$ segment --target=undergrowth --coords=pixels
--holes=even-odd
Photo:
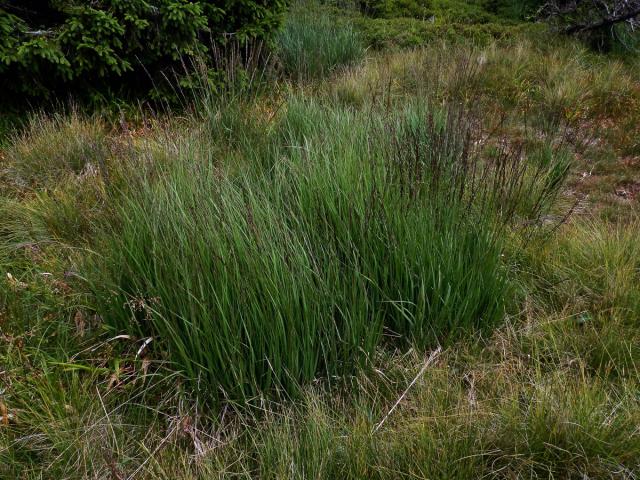
[[[638,88],[633,61],[593,55],[578,44],[506,39],[483,48],[438,43],[419,50],[336,56],[317,65],[289,63],[284,81],[252,91],[252,81],[216,97],[204,81],[199,101],[184,116],[165,115],[135,126],[111,124],[79,113],[34,116],[21,132],[11,132],[0,158],[0,474],[7,478],[595,478],[630,479],[640,475],[638,318],[640,313],[637,199],[634,195]]]

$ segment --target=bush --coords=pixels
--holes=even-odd
[[[541,0],[481,0],[482,7],[487,11],[499,17],[508,19],[521,20],[525,20],[535,15],[536,11],[545,3]]]
[[[104,93],[150,86],[149,75],[157,81],[170,74],[172,67],[182,67],[180,60],[207,52],[212,43],[222,42],[232,33],[236,39],[268,38],[279,25],[285,4],[285,0],[225,0],[221,2],[205,0],[190,2],[179,0],[161,0],[150,4],[143,0],[102,0],[98,2],[76,2],[72,0],[39,2],[0,1],[0,77],[9,90],[5,92],[11,95],[17,91],[22,95],[35,96],[48,96],[52,90],[64,91],[72,86],[82,90],[100,90]]]
[[[636,30],[640,24],[640,2],[625,0],[604,0],[597,2],[577,2],[569,3],[555,0],[547,2],[540,8],[539,15],[552,25],[556,29],[564,34],[580,36],[591,47],[602,52],[621,51],[629,50],[634,51],[638,43]]]
[[[508,38],[519,34],[521,28],[533,26],[524,22],[535,10],[536,0],[526,1],[478,0],[471,1],[455,0],[360,0],[357,4],[361,13],[350,14],[354,25],[362,35],[367,44],[377,48],[392,46],[401,47],[412,47],[426,44],[435,40],[459,41],[467,43],[471,41],[475,44],[486,44],[498,38]]]
[[[516,27],[494,23],[472,24],[436,23],[410,18],[379,19],[359,18],[354,20],[354,25],[361,33],[367,44],[378,49],[390,47],[411,47],[422,46],[435,41],[440,41],[472,43],[476,45],[486,45],[497,39],[513,35],[516,31]]]
[[[431,0],[360,0],[358,4],[362,12],[370,16],[378,18],[406,17],[423,18],[428,18],[434,14],[433,3]]]
[[[519,20],[523,18],[517,14],[525,9],[523,2],[482,1],[448,0],[360,0],[358,4],[362,13],[375,18],[412,18],[426,20],[433,18],[434,21],[449,23],[478,24],[508,20]]]

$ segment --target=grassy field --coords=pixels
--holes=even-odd
[[[466,8],[468,23],[453,24],[447,13],[465,3],[434,2],[433,20],[385,14],[371,20],[354,11],[302,4],[292,9],[267,67],[227,64],[227,88],[212,90],[204,80],[179,113],[152,114],[144,109],[118,120],[70,106],[55,113],[33,113],[15,133],[7,126],[0,152],[0,477],[25,479],[396,478],[452,479],[489,478],[635,479],[640,475],[640,63],[637,57],[595,53],[579,43],[518,22],[515,14]]]

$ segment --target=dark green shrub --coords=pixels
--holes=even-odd
[[[477,45],[486,44],[496,39],[511,35],[521,25],[532,25],[523,22],[530,14],[532,8],[527,0],[516,2],[497,0],[362,0],[358,2],[362,15],[352,15],[352,22],[359,31],[367,44],[376,48],[393,47],[412,47],[422,45],[437,40],[472,42]]]
[[[362,12],[370,16],[377,18],[410,17],[419,18],[430,18],[434,13],[432,0],[360,0],[358,4]]]
[[[172,67],[184,68],[184,59],[207,52],[212,45],[232,36],[236,40],[261,39],[269,37],[279,25],[285,5],[285,0],[158,0],[151,4],[144,0],[102,0],[91,2],[80,2],[73,0],[28,1],[6,0],[0,2],[0,76],[9,96],[16,92],[30,96],[45,96],[56,91],[66,91],[72,87],[82,90],[100,90],[104,92],[149,87],[150,79],[173,78]]]
[[[377,49],[392,47],[413,47],[423,45],[434,41],[445,40],[451,42],[462,41],[466,43],[471,42],[475,45],[485,45],[496,39],[502,38],[514,33],[518,30],[515,26],[496,23],[474,24],[436,23],[410,18],[370,19],[365,17],[354,19],[354,25],[359,31],[367,44]]]
[[[497,0],[476,0],[472,1],[458,0],[359,0],[358,5],[361,11],[368,16],[376,18],[398,18],[402,17],[451,23],[463,23],[470,24],[494,22],[504,19],[509,20],[518,17],[515,12],[520,12],[520,2],[505,2]]]
[[[535,15],[536,11],[544,4],[544,0],[481,0],[482,7],[487,11],[501,18],[519,20],[525,20]]]

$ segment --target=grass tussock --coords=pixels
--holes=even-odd
[[[613,318],[627,319],[631,323],[640,317],[640,297],[637,287],[640,277],[640,264],[638,260],[638,246],[636,240],[639,230],[637,222],[604,230],[599,223],[589,223],[577,226],[574,232],[558,242],[551,264],[559,285],[556,290],[562,295],[560,301],[568,302],[570,297],[576,311],[582,311],[592,315],[598,313],[607,315]]]
[[[471,145],[472,133],[462,114],[409,108],[389,118],[374,110],[357,113],[293,99],[261,148],[263,165],[254,165],[250,173],[237,166],[230,173],[193,155],[193,150],[178,151],[178,158],[152,173],[143,172],[136,186],[116,206],[118,223],[102,234],[101,257],[95,268],[102,273],[93,282],[109,323],[117,330],[162,337],[178,366],[210,395],[245,400],[268,390],[294,391],[297,385],[321,376],[341,375],[365,364],[384,339],[398,336],[424,347],[457,338],[464,332],[486,330],[501,320],[510,296],[500,237],[508,223],[537,220],[557,191],[557,182],[547,174],[556,164],[525,165],[521,157],[498,151],[489,158]],[[242,140],[243,132],[236,131],[240,149],[257,146]]]
[[[69,176],[90,175],[104,166],[107,141],[104,127],[99,121],[83,118],[77,111],[67,115],[59,114],[51,117],[41,114],[33,115],[22,132],[15,134],[4,154],[0,168],[0,176],[3,190],[9,188],[32,191],[51,189],[60,184]]]
[[[285,71],[290,75],[298,80],[306,80],[319,78],[326,75],[339,68],[343,68],[358,62],[363,58],[365,50],[364,44],[360,35],[346,19],[337,20],[326,15],[313,4],[309,2],[298,2],[292,9],[277,40],[276,52]]]

